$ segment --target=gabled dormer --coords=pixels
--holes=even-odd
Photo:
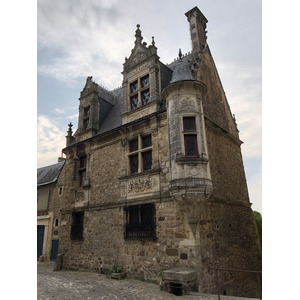
[[[92,81],[92,76],[88,77],[87,78],[85,86],[81,92],[79,100],[80,101],[79,108],[78,129],[75,134],[77,142],[93,136],[99,128],[99,115],[100,107],[98,97],[98,85]]]
[[[135,45],[131,52],[130,58],[125,58],[125,62],[123,65],[123,81],[122,85],[123,91],[122,118],[122,123],[124,124],[135,120],[157,111],[157,110],[161,105],[161,100],[160,93],[161,89],[160,70],[160,63],[155,44],[153,36],[151,45],[147,47],[147,43],[142,42],[143,38],[141,34],[140,25],[137,25]]]

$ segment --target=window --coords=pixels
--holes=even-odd
[[[60,197],[63,193],[63,187],[59,187],[58,193]]]
[[[59,221],[59,219],[55,219],[55,221],[54,226],[57,227],[58,227]]]
[[[130,98],[130,102],[131,110],[133,110],[139,107],[140,106],[147,104],[150,100],[150,91],[149,87],[150,83],[149,79],[149,75],[146,75],[139,79],[134,81],[135,82],[130,83],[129,88]]]
[[[198,149],[197,137],[196,126],[196,122],[195,117],[183,117],[183,123],[184,141],[185,153],[185,157],[190,158],[195,158],[199,156]]]
[[[136,205],[125,207],[124,209],[126,220],[124,236],[125,239],[154,239],[156,238],[155,205],[156,204],[150,203],[146,204]]]
[[[85,155],[84,157],[80,157],[79,160],[79,185],[82,186],[85,184],[86,176],[86,165],[87,159]]]
[[[89,106],[85,108],[84,109],[83,124],[83,129],[86,130],[89,128],[89,123],[90,119],[89,121],[90,111],[90,106]]]
[[[134,173],[144,172],[152,169],[152,140],[151,135],[148,135],[143,137],[139,136],[139,137],[134,139],[129,142],[129,158],[130,170],[130,174],[136,174]]]
[[[84,212],[82,211],[78,212],[73,212],[72,215],[71,235],[71,239],[83,239],[83,228]]]

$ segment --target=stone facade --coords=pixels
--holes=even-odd
[[[136,31],[134,47],[129,58],[124,59],[122,88],[109,92],[98,86],[89,76],[79,99],[79,125],[73,136],[70,123],[65,149],[66,161],[61,174],[64,190],[60,204],[59,253],[63,255],[63,268],[76,269],[88,269],[103,272],[112,269],[112,265],[118,265],[130,276],[143,280],[161,282],[164,271],[171,279],[177,277],[171,270],[186,270],[187,274],[194,274],[190,288],[187,278],[183,284],[186,289],[196,289],[201,292],[216,293],[215,276],[209,268],[231,268],[253,270],[261,270],[261,252],[257,229],[249,200],[237,127],[231,112],[206,41],[206,19],[196,6],[186,14],[190,25],[193,49],[191,53],[168,65],[163,64],[159,59],[153,37],[151,46],[144,44],[139,24]],[[219,279],[222,288],[227,294],[243,296],[258,296],[256,281],[250,276],[230,274],[226,272]],[[168,282],[170,286],[179,282]]]

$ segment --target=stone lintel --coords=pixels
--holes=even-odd
[[[164,271],[163,272],[163,276],[164,280],[167,280],[173,282],[188,283],[197,280],[197,275],[196,271],[190,268],[186,268],[182,267],[183,268],[176,268]]]

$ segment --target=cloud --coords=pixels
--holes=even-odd
[[[49,165],[57,162],[57,158],[61,155],[61,149],[65,147],[65,135],[49,117],[44,115],[39,115],[37,119],[38,124],[37,125],[37,139],[38,167]]]

